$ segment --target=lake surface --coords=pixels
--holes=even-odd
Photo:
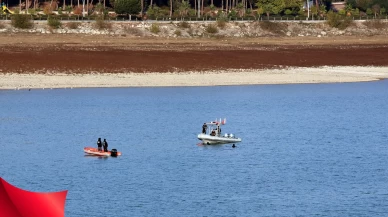
[[[386,216],[388,211],[388,80],[375,82],[332,84],[315,84],[158,88],[107,88],[24,90],[0,91],[0,176],[10,183],[26,190],[42,192],[68,190],[65,211],[66,217],[133,216],[355,216]],[[244,140],[233,149],[230,145],[198,146],[197,136],[204,122],[226,117],[228,122],[222,129],[222,133],[234,133]],[[106,138],[110,148],[116,148],[124,154],[116,158],[86,157],[83,152],[84,146],[96,146],[97,137]]]

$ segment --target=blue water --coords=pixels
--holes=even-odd
[[[332,84],[264,85],[254,86],[155,88],[107,88],[0,91],[0,176],[10,183],[26,190],[42,192],[68,190],[65,211],[66,217],[133,216],[355,216],[387,216],[388,209],[388,80],[375,82]],[[225,117],[228,123],[222,128],[222,133],[233,133],[244,139],[234,149],[229,145],[199,147],[197,137],[203,122]],[[82,149],[86,146],[95,146],[98,137],[107,139],[110,148],[115,148],[122,152],[123,156],[116,158],[85,157]]]

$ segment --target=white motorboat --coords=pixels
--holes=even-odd
[[[226,119],[222,120],[224,121],[214,121],[206,123],[204,123],[203,130],[202,134],[198,134],[198,139],[202,141],[203,143],[208,145],[215,144],[220,144],[237,143],[243,141],[239,138],[232,134],[227,134],[222,135],[220,125],[222,125],[226,124]]]

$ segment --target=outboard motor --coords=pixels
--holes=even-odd
[[[111,152],[111,156],[113,157],[117,157],[117,149],[112,149]]]

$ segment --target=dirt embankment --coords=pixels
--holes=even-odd
[[[14,34],[16,35],[3,35],[0,44],[0,55],[1,73],[77,73],[100,72],[116,73],[125,72],[170,72],[203,71],[238,69],[255,69],[297,67],[339,66],[388,66],[388,36],[362,37],[348,37],[344,36],[327,38],[257,38],[235,39],[170,39],[109,36],[52,35]]]

